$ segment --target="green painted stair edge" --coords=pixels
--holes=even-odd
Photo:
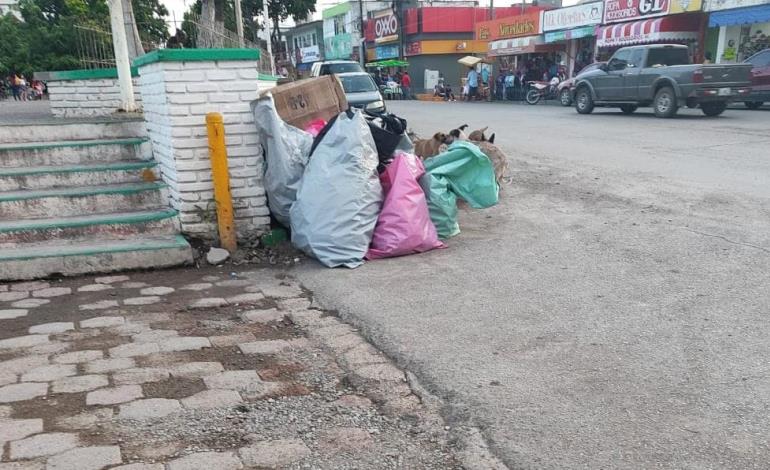
[[[60,246],[52,247],[49,251],[41,250],[34,254],[26,254],[4,255],[0,252],[0,262],[11,261],[24,261],[42,258],[67,257],[78,256],[91,256],[103,254],[111,254],[144,251],[153,251],[178,248],[182,249],[191,247],[186,239],[181,235],[177,235],[168,239],[154,240],[158,243],[146,244],[117,244],[117,246],[92,247],[88,246],[71,246],[69,250]]]
[[[49,142],[14,143],[12,144],[0,144],[0,152],[5,151],[33,150],[42,149],[60,148],[83,147],[106,145],[139,145],[150,140],[145,137],[129,137],[131,138],[108,139],[86,140],[59,141]]]
[[[168,184],[155,182],[153,183],[115,185],[114,187],[106,186],[100,186],[77,188],[60,188],[40,190],[16,191],[4,193],[0,193],[0,202],[10,202],[26,200],[59,197],[82,197],[99,195],[130,194],[167,188]]]
[[[164,209],[154,212],[136,213],[120,215],[121,214],[106,214],[102,217],[88,218],[77,218],[54,220],[49,219],[39,220],[23,220],[15,221],[5,224],[0,221],[0,233],[10,233],[37,230],[64,229],[106,225],[114,225],[146,223],[160,221],[178,216],[178,211],[174,209]]]
[[[37,175],[48,174],[71,173],[84,173],[114,171],[127,171],[148,169],[156,167],[158,163],[152,160],[147,161],[131,162],[121,162],[90,165],[79,165],[55,167],[53,166],[0,168],[0,177]]]

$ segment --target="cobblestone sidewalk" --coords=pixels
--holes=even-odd
[[[418,400],[400,371],[349,327],[333,316],[311,307],[311,297],[294,281],[271,270],[233,273],[210,270],[184,269],[146,273],[0,285],[0,470],[98,470],[270,469],[277,468],[308,469],[461,469],[451,449],[444,422]]]

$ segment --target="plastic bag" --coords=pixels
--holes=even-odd
[[[318,136],[321,131],[322,131],[328,122],[322,119],[317,119],[312,121],[306,126],[305,131],[311,134],[314,138]]]
[[[381,163],[387,163],[392,161],[394,152],[401,143],[401,136],[405,135],[407,127],[407,121],[393,114],[371,114],[365,116],[369,125],[378,153]]]
[[[251,102],[251,108],[254,115],[256,127],[264,150],[265,156],[264,182],[268,205],[273,216],[284,226],[289,227],[289,217],[290,209],[295,200],[298,187],[308,161],[313,138],[309,133],[285,123],[277,113],[272,96],[268,95]]]
[[[380,175],[380,180],[386,196],[374,230],[371,246],[366,256],[367,259],[374,259],[399,256],[428,251],[445,246],[439,241],[436,229],[430,217],[425,194],[417,181],[425,172],[422,161],[414,155],[397,151],[394,160]]]
[[[446,152],[424,160],[426,173],[420,180],[420,184],[426,194],[430,215],[440,238],[445,239],[459,234],[460,230],[457,221],[457,197],[464,199],[472,208],[488,208],[498,203],[499,187],[496,181],[494,168],[489,158],[474,144],[464,141],[455,141]]]
[[[339,115],[315,149],[303,176],[297,195],[297,199],[290,212],[293,244],[328,267],[344,266],[353,268],[361,265],[369,246],[383,199],[382,189],[376,169],[378,164],[377,151],[367,124],[359,111],[349,111]]]

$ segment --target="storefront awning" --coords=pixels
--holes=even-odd
[[[650,43],[655,43],[671,41],[692,41],[697,40],[699,27],[699,15],[677,15],[605,26],[601,27],[597,34],[597,47],[610,47]]]
[[[557,52],[563,49],[562,45],[556,44],[545,44],[543,35],[525,37],[500,40],[489,42],[488,55],[493,57],[498,56],[518,55],[532,53],[538,53]]]
[[[709,27],[716,27],[757,23],[761,23],[770,21],[770,5],[759,5],[757,6],[720,11],[710,13],[709,22]]]
[[[544,33],[545,43],[549,43],[568,40],[577,39],[585,37],[595,36],[597,27],[592,25],[568,30],[548,32]]]

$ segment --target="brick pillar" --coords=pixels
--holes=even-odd
[[[182,231],[187,234],[211,240],[217,237],[216,215],[205,122],[205,115],[210,112],[220,112],[224,118],[231,188],[235,213],[236,229],[241,236],[261,233],[269,227],[269,211],[267,207],[263,183],[263,157],[249,103],[257,97],[258,80],[264,78],[257,71],[259,51],[252,49],[162,49],[140,57],[133,62],[139,68],[140,84],[145,120],[154,155],[159,164],[163,181],[169,185],[170,204],[180,212]]]

